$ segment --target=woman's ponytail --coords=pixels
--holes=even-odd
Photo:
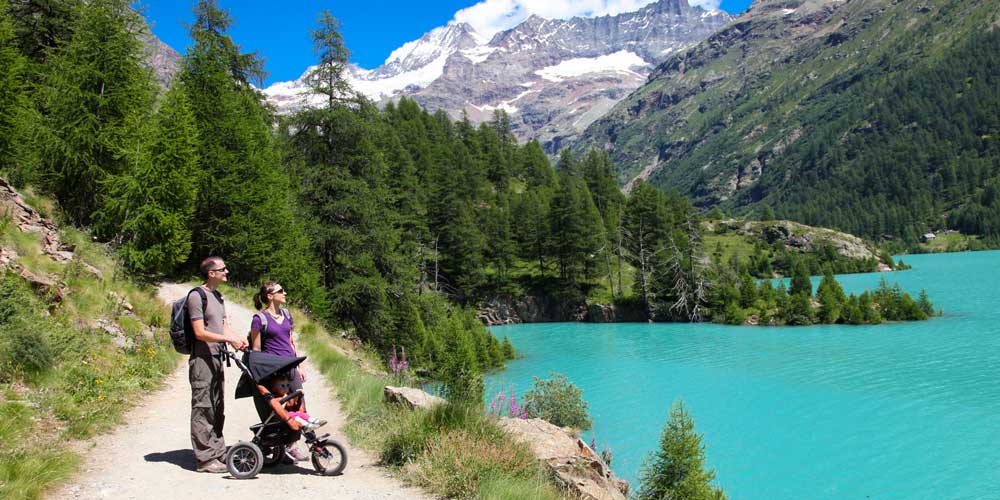
[[[266,283],[261,286],[257,294],[253,296],[254,305],[257,310],[262,310],[271,303],[267,298],[268,294],[272,293],[272,289],[278,284],[272,281]]]

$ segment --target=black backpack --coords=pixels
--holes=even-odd
[[[174,347],[177,352],[181,354],[191,354],[195,340],[193,328],[187,308],[187,302],[190,291],[188,294],[174,302],[172,306],[170,329],[170,336]],[[197,287],[191,290],[198,292],[202,299],[203,311],[207,309],[207,294],[201,287]]]

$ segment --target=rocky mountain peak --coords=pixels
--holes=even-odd
[[[427,33],[417,40],[405,44],[391,53],[383,65],[370,72],[370,79],[389,77],[416,70],[435,63],[439,59],[447,57],[459,50],[472,48],[481,44],[482,37],[467,23],[453,23],[446,26],[439,27]]]
[[[394,51],[382,66],[371,71],[353,67],[350,77],[353,88],[380,102],[408,96],[432,112],[440,108],[457,118],[464,114],[476,122],[492,119],[495,110],[503,110],[510,115],[514,133],[522,140],[538,139],[553,153],[643,82],[653,67],[671,55],[708,37],[731,21],[729,14],[690,6],[686,0],[660,0],[635,11],[598,17],[575,17],[571,19],[546,19],[534,14],[512,28],[499,32],[487,41],[468,24],[452,23],[435,29]],[[283,82],[264,91],[279,110],[292,111],[305,102],[296,94],[301,82]]]

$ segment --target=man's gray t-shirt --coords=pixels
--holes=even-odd
[[[203,310],[201,295],[195,290],[191,290],[188,296],[187,305],[190,321],[203,320],[207,331],[219,334],[224,334],[225,310],[221,293],[217,291],[210,292],[206,289],[207,301],[207,307]],[[207,343],[196,340],[191,355],[215,354],[221,351],[221,343]]]

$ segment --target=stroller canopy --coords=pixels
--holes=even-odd
[[[292,357],[282,356],[256,351],[246,351],[243,362],[246,367],[236,387],[235,398],[243,398],[258,395],[256,385],[265,383],[266,379],[277,373],[287,371],[302,363],[307,357]]]

